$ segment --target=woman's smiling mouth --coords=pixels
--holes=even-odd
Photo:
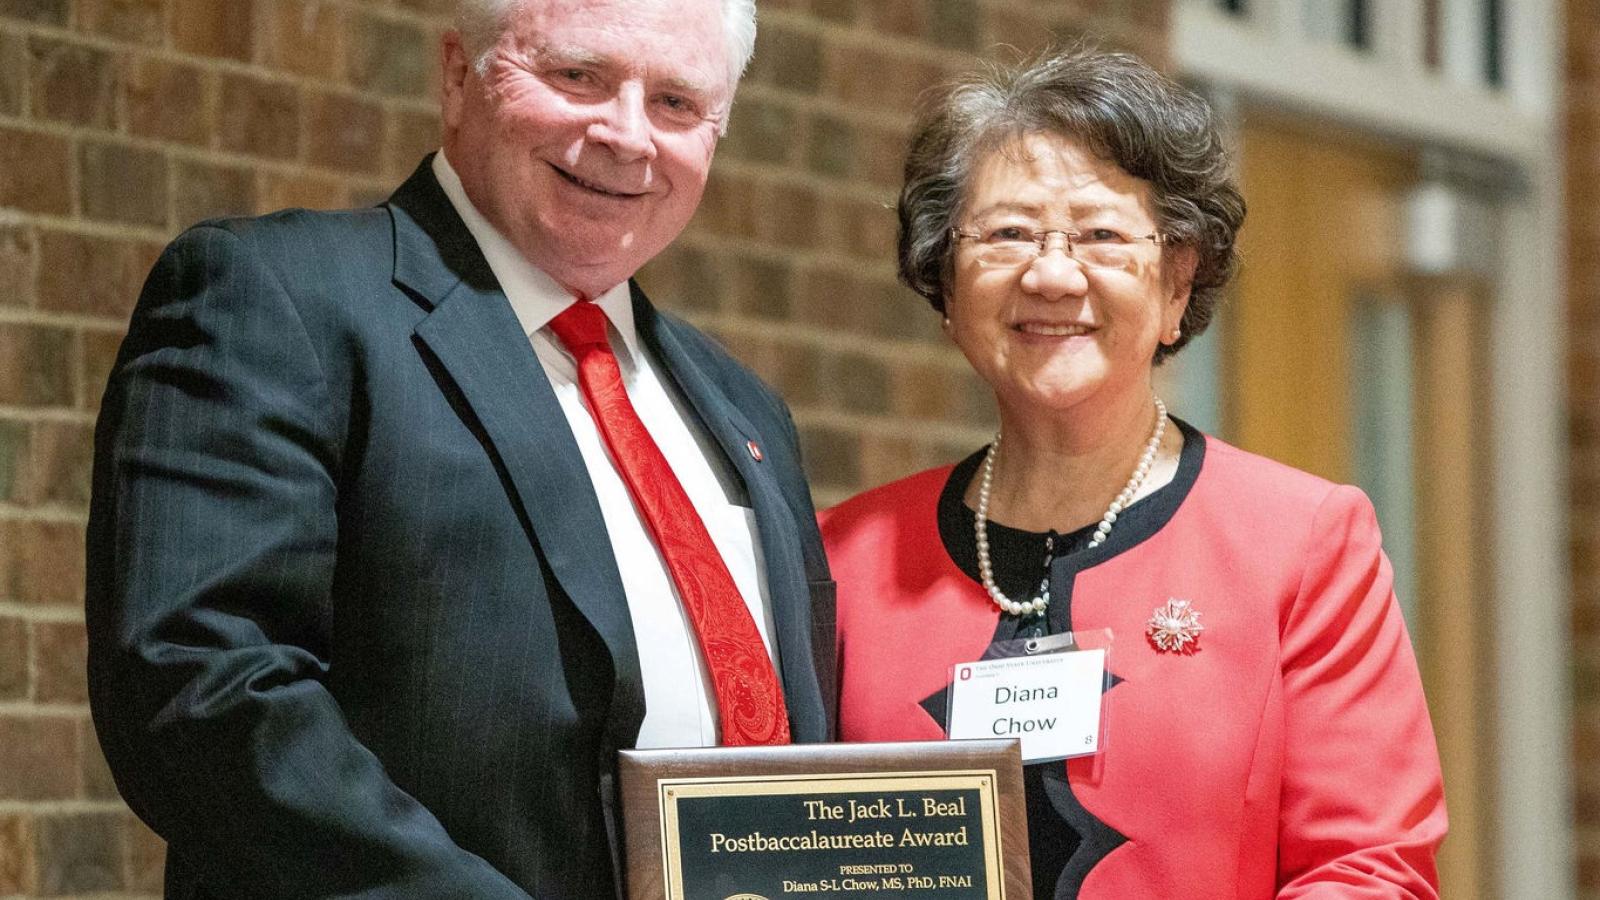
[[[1013,330],[1026,334],[1053,337],[1066,337],[1087,335],[1096,329],[1091,326],[1066,323],[1057,324],[1034,322],[1021,322],[1013,325]]]

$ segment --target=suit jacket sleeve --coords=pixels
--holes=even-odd
[[[105,397],[97,435],[88,563],[91,697],[98,732],[113,773],[129,804],[158,832],[189,852],[182,862],[228,897],[528,897],[487,863],[455,845],[432,814],[390,781],[378,759],[351,734],[327,685],[329,599],[335,572],[341,436],[349,401],[329,384],[292,293],[238,234],[202,225],[169,246],[146,285]]]
[[[1434,855],[1446,829],[1442,779],[1417,667],[1392,586],[1392,571],[1380,548],[1380,536],[1371,505],[1357,488],[1339,487],[1322,503],[1311,531],[1300,591],[1283,624],[1283,685],[1287,713],[1280,827],[1279,880],[1281,898],[1438,897]]]

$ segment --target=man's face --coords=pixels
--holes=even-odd
[[[732,98],[726,42],[718,0],[533,0],[515,13],[489,53],[486,69],[480,76],[454,32],[445,37],[443,108],[446,154],[474,205],[530,261],[573,292],[594,296],[624,280],[676,238],[690,219],[702,195],[720,128]]]

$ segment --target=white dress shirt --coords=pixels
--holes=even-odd
[[[601,509],[626,596],[638,648],[647,711],[636,744],[640,748],[709,746],[717,744],[719,729],[714,696],[698,642],[668,570],[592,418],[577,379],[576,363],[546,326],[575,299],[553,279],[527,261],[474,207],[441,149],[432,164],[434,174],[475,239],[510,302],[553,389],[577,443]],[[674,385],[662,377],[636,332],[628,283],[624,281],[594,299],[610,320],[609,336],[629,398],[693,503],[729,570],[777,667],[773,624],[753,510],[731,503],[711,459],[725,468],[721,453]]]

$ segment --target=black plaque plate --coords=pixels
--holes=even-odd
[[[1026,826],[1021,802],[1020,758],[1014,741],[966,741],[922,744],[816,745],[777,748],[623,752],[621,766],[630,897],[639,900],[780,900],[874,896],[926,900],[1028,900]]]

